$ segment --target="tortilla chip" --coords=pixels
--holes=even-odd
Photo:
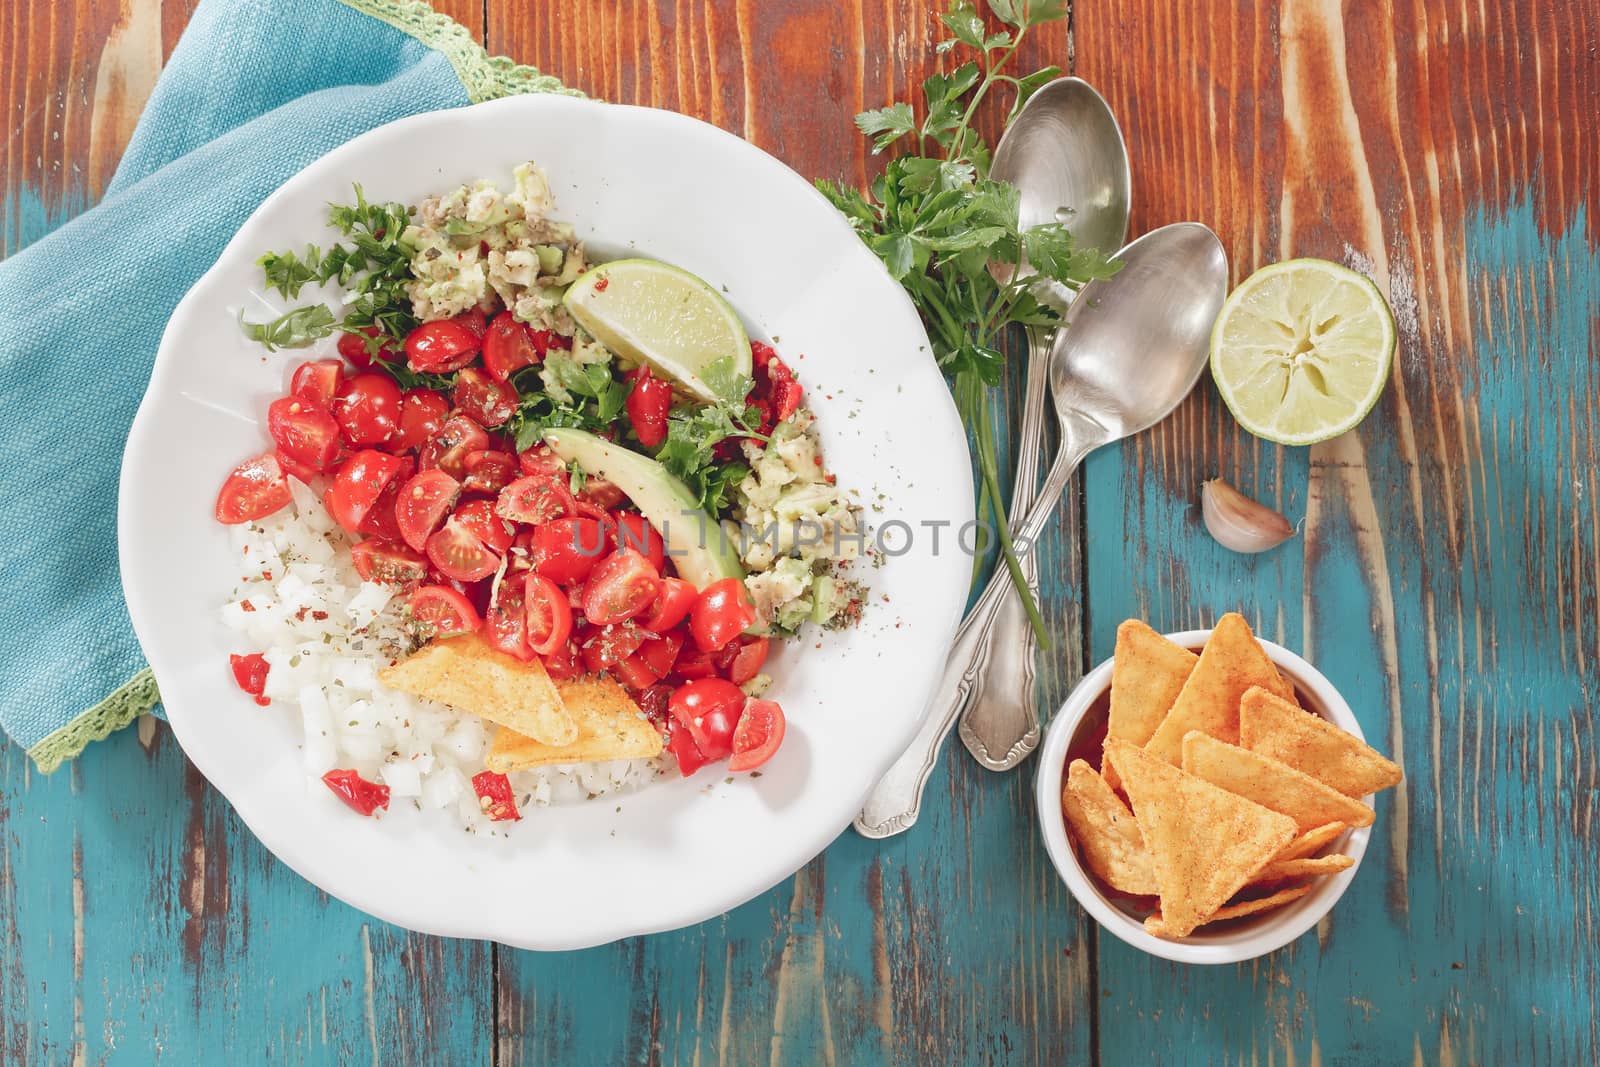
[[[1170,710],[1198,660],[1197,654],[1170,641],[1139,620],[1129,619],[1118,627],[1113,662],[1107,737],[1120,739],[1141,747],[1145,745]],[[1102,758],[1102,774],[1113,787],[1117,782],[1108,761]]]
[[[1243,694],[1240,710],[1240,743],[1246,748],[1278,760],[1315,778],[1346,796],[1359,798],[1397,785],[1403,777],[1400,767],[1345,730],[1262,689],[1254,687]]]
[[[554,685],[539,660],[524,662],[491,647],[475,633],[433,641],[402,662],[380,671],[379,679],[390,688],[449,705],[553,746],[571,744],[577,737],[577,726],[565,709]]]
[[[1126,893],[1142,895],[1156,895],[1158,891],[1152,860],[1132,813],[1100,775],[1084,760],[1075,760],[1070,764],[1062,798],[1064,816],[1086,864],[1095,875],[1113,888]]]
[[[1108,741],[1106,751],[1126,787],[1143,838],[1152,857],[1166,929],[1171,936],[1184,936],[1209,918],[1296,835],[1293,820],[1177,769],[1123,740]]]
[[[1342,854],[1335,854],[1326,857],[1310,858],[1301,858],[1286,860],[1277,859],[1269,863],[1251,879],[1251,884],[1256,885],[1294,880],[1331,874],[1352,867],[1355,861],[1352,857]]]
[[[562,703],[577,725],[577,738],[571,743],[559,746],[549,745],[505,727],[496,733],[485,761],[488,770],[504,773],[536,766],[655,757],[663,749],[663,738],[621,686],[608,677],[594,676],[555,683]]]
[[[1274,862],[1296,859],[1311,856],[1343,833],[1348,827],[1346,823],[1335,821],[1306,831],[1289,843],[1275,858]]]
[[[1184,735],[1195,729],[1232,744],[1239,740],[1239,709],[1241,696],[1252,686],[1263,686],[1289,701],[1294,695],[1254,637],[1247,622],[1238,613],[1229,613],[1219,619],[1193,670],[1169,712],[1144,747],[1159,758],[1175,765],[1180,762]]]
[[[1212,923],[1233,919],[1277,908],[1297,900],[1311,891],[1313,884],[1308,883],[1279,891],[1267,897],[1229,904],[1215,912],[1207,922]],[[1154,936],[1172,938],[1183,936],[1174,933],[1164,920],[1161,913],[1157,912],[1144,920],[1145,931]]]
[[[1333,821],[1342,821],[1354,826],[1368,826],[1375,820],[1372,809],[1282,762],[1218,740],[1198,731],[1192,731],[1184,739],[1182,747],[1182,766],[1185,771],[1215,785],[1293,818],[1300,834]]]

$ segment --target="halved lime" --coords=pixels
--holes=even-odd
[[[715,374],[707,381],[707,369],[731,357],[732,364],[723,363],[721,369],[743,378],[751,375],[751,351],[747,333],[731,305],[706,282],[683,269],[655,260],[631,259],[603,263],[574,281],[563,299],[575,320],[612,351],[634,362],[643,362],[702,400],[714,403],[724,382]]]
[[[1210,365],[1216,386],[1238,422],[1252,434],[1285,445],[1306,445],[1332,438],[1356,426],[1373,407],[1388,380],[1395,344],[1393,313],[1375,285],[1364,276],[1332,262],[1308,258],[1281,262],[1256,271],[1228,296],[1212,331]]]

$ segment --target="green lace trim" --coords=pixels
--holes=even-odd
[[[71,722],[51,733],[27,750],[40,771],[48,775],[63,763],[79,755],[85,747],[132,723],[140,715],[150,712],[161,698],[152,671],[145,668],[99,703],[74,718]]]
[[[396,28],[446,56],[451,63],[473,103],[517,94],[542,93],[582,96],[581,92],[564,86],[558,79],[529,66],[514,63],[506,57],[489,55],[464,26],[445,15],[438,13],[422,0],[340,0],[346,5]]]

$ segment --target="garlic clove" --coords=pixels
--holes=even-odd
[[[1201,491],[1202,512],[1207,529],[1218,543],[1234,552],[1253,554],[1270,550],[1296,534],[1295,527],[1281,514],[1247,497],[1221,478],[1204,481]]]

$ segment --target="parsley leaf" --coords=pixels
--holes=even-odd
[[[270,352],[281,348],[303,348],[314,340],[329,336],[336,329],[332,311],[324,304],[315,304],[292,310],[267,323],[250,323],[244,320],[241,312],[240,323],[247,337],[263,344]]]

